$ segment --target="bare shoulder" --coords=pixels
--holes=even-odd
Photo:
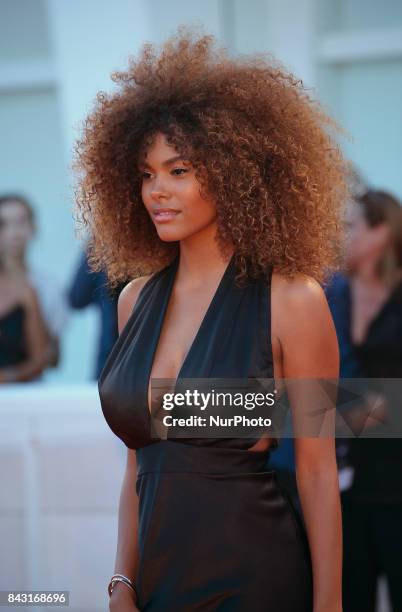
[[[24,305],[27,310],[33,310],[38,308],[38,297],[35,289],[29,283],[24,281],[17,285],[17,289],[18,297],[20,302]]]
[[[272,289],[271,294],[273,338],[279,343],[287,377],[291,378],[301,375],[307,377],[336,377],[338,369],[338,346],[335,328],[324,290],[316,280],[309,276],[300,274],[290,278],[274,272],[272,278]]]
[[[118,325],[119,332],[120,334],[128,320],[137,301],[139,295],[142,289],[151,276],[151,275],[135,278],[125,286],[121,292],[118,299]]]
[[[297,274],[291,278],[278,272],[273,272],[272,279],[272,299],[281,304],[281,310],[285,309],[290,312],[295,311],[300,314],[311,312],[317,309],[327,308],[327,302],[324,290],[318,282],[313,278],[304,274]]]
[[[318,281],[308,275],[298,274],[291,278],[281,274],[274,272],[272,278],[271,302],[272,306],[272,316],[277,334],[282,336],[299,334],[303,329],[306,335],[314,330],[320,329],[324,330],[334,326],[325,293]]]

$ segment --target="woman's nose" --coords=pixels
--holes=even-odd
[[[164,191],[159,189],[152,189],[151,191],[151,195],[152,199],[157,200],[159,200],[164,197]]]
[[[159,180],[155,180],[152,186],[150,194],[153,199],[158,200],[168,197],[168,192],[166,187],[163,182]]]

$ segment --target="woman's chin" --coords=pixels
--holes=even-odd
[[[176,242],[182,240],[184,237],[183,232],[178,231],[172,228],[163,228],[159,229],[158,230],[158,236],[161,241],[166,242]]]

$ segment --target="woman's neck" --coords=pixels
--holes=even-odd
[[[199,286],[204,284],[205,280],[213,275],[220,275],[226,267],[234,251],[233,247],[227,247],[225,255],[222,254],[215,239],[216,232],[216,228],[212,227],[208,234],[205,230],[202,235],[197,234],[185,240],[180,243],[180,259],[177,277],[179,282],[183,281],[187,284],[194,286]]]
[[[402,280],[402,269],[396,269],[392,275],[392,278],[384,278],[378,273],[377,266],[370,263],[372,262],[367,262],[367,264],[359,266],[358,270],[351,274],[352,281],[374,292],[379,291],[391,292],[396,285]]]
[[[18,276],[25,277],[27,272],[27,268],[25,262],[24,257],[12,257],[6,255],[2,257],[1,264],[1,268],[4,273],[13,276]]]
[[[378,272],[377,267],[377,263],[369,260],[361,264],[351,275],[354,281],[369,288],[376,289],[383,287],[385,284],[382,279]]]

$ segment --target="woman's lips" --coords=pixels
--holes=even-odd
[[[161,209],[153,211],[153,217],[156,223],[165,223],[170,221],[176,218],[179,213],[180,215],[180,211],[175,210],[171,209]]]

